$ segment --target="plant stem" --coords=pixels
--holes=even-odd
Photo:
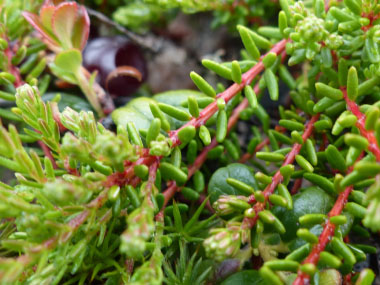
[[[8,44],[7,50],[6,48],[4,51],[4,53],[7,58],[8,71],[15,77],[15,81],[13,84],[16,89],[24,83],[22,79],[18,68],[12,64],[12,59],[14,55],[14,53],[11,48],[9,40],[7,38]]]
[[[248,71],[242,75],[242,81],[240,84],[236,83],[232,85],[227,89],[223,92],[218,94],[216,98],[223,98],[226,104],[247,85],[251,83],[254,78],[261,73],[264,69],[264,64],[262,63],[263,55],[259,62]],[[172,141],[174,147],[181,143],[178,137],[178,134],[180,130],[188,126],[193,126],[197,128],[206,123],[218,110],[217,102],[215,100],[205,108],[200,113],[198,118],[194,118],[177,130],[170,132],[170,138]],[[279,42],[273,46],[273,48],[267,53],[272,52],[278,55],[282,53],[285,49],[285,46],[288,40],[284,39]]]
[[[252,228],[256,223],[258,218],[257,214],[263,210],[268,200],[270,195],[274,192],[277,186],[283,181],[283,177],[279,169],[272,178],[272,182],[267,186],[263,192],[266,200],[262,203],[256,203],[253,207],[256,213],[255,218],[249,218],[245,217],[243,221],[243,228]],[[302,147],[302,144],[295,143],[293,146],[292,150],[288,153],[284,162],[281,166],[285,166],[293,163],[296,155],[298,155]],[[320,114],[315,114],[309,121],[306,126],[306,128],[302,136],[304,142],[310,137],[312,133],[314,128],[314,124],[319,118]],[[253,203],[255,200],[254,195],[251,195],[248,202]]]
[[[262,141],[262,142],[257,145],[253,153],[246,153],[240,158],[239,163],[244,163],[246,162],[253,157],[254,154],[262,149],[267,145],[270,143],[269,138],[267,138]]]
[[[192,165],[188,167],[188,179],[190,179],[195,172],[200,169],[203,164],[207,158],[207,154],[214,148],[218,145],[215,136],[209,145],[203,148],[202,152],[198,156]],[[228,134],[236,124],[239,118],[240,112],[249,106],[248,98],[244,98],[242,102],[235,108],[229,119],[227,127],[227,132]],[[178,190],[179,192],[182,187],[178,187],[174,181],[171,181],[168,188],[163,192],[165,198],[164,203],[164,208]],[[254,88],[255,93],[258,94],[260,91],[259,86],[257,83]]]
[[[353,191],[353,185],[347,187],[344,191],[340,193],[333,207],[330,211],[328,215],[329,220],[327,221],[319,238],[318,243],[313,246],[312,250],[308,256],[303,262],[303,264],[311,263],[312,264],[317,265],[320,257],[321,252],[325,249],[327,245],[330,241],[334,234],[335,229],[336,225],[330,222],[330,218],[335,216],[340,215],[346,203],[347,203],[349,194]],[[293,284],[294,285],[300,285],[309,284],[310,276],[307,274],[299,270],[298,275]],[[348,169],[347,174],[353,171],[353,165]],[[363,152],[359,157],[357,161],[360,161],[363,155]]]
[[[104,113],[101,106],[96,93],[95,94],[94,89],[90,86],[89,82],[86,77],[82,72],[79,72],[76,76],[78,83],[78,85],[82,91],[85,95],[87,99],[90,103],[91,105],[97,113],[99,117],[103,117]]]
[[[380,149],[373,131],[366,130],[365,126],[366,116],[360,111],[359,107],[356,102],[348,98],[347,93],[345,88],[341,88],[342,91],[348,108],[357,118],[356,126],[357,126],[362,136],[366,138],[367,139],[369,143],[368,150],[372,152],[375,156],[377,161],[380,161]]]
[[[360,110],[358,105],[352,100],[348,98],[347,93],[345,88],[341,88],[348,108],[357,118],[356,126],[357,126],[362,136],[366,138],[369,143],[368,150],[372,152],[375,156],[377,161],[380,162],[380,150],[375,137],[373,131],[369,131],[365,129],[365,125],[366,117]],[[313,248],[311,252],[308,257],[304,260],[303,264],[310,263],[316,265],[320,257],[320,253],[324,250],[331,238],[334,234],[335,229],[335,225],[330,222],[330,219],[325,225],[323,230],[319,238],[319,242]],[[338,198],[335,203],[334,206],[327,216],[330,218],[340,214],[344,206],[347,202],[349,195],[353,189],[353,186],[348,186],[343,192],[339,194]],[[299,285],[308,284],[310,277],[306,273],[299,271],[296,279],[292,285]],[[348,173],[352,171],[353,167],[350,167]]]

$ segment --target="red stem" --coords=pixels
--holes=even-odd
[[[263,210],[268,200],[270,195],[274,192],[278,185],[283,181],[283,177],[280,172],[279,169],[272,178],[272,182],[267,186],[263,192],[266,200],[262,203],[257,203],[253,206],[256,213],[255,217],[251,218],[245,217],[243,221],[243,228],[252,228],[256,223],[258,218],[257,214]],[[302,147],[302,144],[295,143],[293,146],[292,150],[288,153],[284,162],[282,166],[288,165],[294,163],[295,157],[300,151]],[[310,120],[307,124],[306,129],[302,136],[304,142],[309,138],[312,133],[314,128],[314,124],[319,118],[319,114],[315,114]],[[251,203],[256,200],[252,194],[249,199]]]
[[[198,156],[195,161],[192,165],[188,167],[188,179],[190,179],[195,172],[200,169],[200,168],[207,159],[207,154],[214,148],[218,145],[215,136],[209,145],[205,147],[202,151]],[[235,108],[228,121],[227,130],[228,134],[236,124],[239,118],[241,111],[248,107],[249,103],[245,97],[242,102]],[[172,181],[167,189],[163,192],[164,198],[165,196],[163,209],[171,199],[175,194],[175,193],[182,188],[178,187],[174,181]],[[258,84],[255,84],[254,90],[256,94],[260,92]]]
[[[265,138],[261,143],[256,146],[255,150],[251,153],[246,153],[241,157],[239,161],[240,163],[244,163],[246,162],[254,156],[254,154],[264,148],[265,146],[270,144],[269,138]],[[286,129],[280,126],[276,126],[275,129],[277,131],[281,132],[285,132]]]
[[[301,178],[297,178],[299,179],[296,179],[293,186],[291,191],[291,195],[293,195],[297,193],[302,184],[303,179]]]
[[[361,135],[367,139],[369,143],[368,150],[372,152],[375,156],[377,161],[380,161],[380,150],[375,137],[373,131],[366,130],[365,125],[366,117],[360,110],[358,105],[352,100],[348,98],[347,93],[345,88],[341,88],[342,91],[349,110],[357,117],[356,125],[360,131]],[[320,257],[320,253],[323,251],[333,235],[335,230],[335,225],[330,222],[330,219],[326,224],[319,238],[319,242],[313,248],[311,252],[308,257],[304,260],[303,264],[308,263],[317,264]],[[347,202],[348,197],[352,190],[354,186],[349,186],[339,195],[337,200],[333,208],[329,213],[329,218],[340,214],[344,206]],[[296,279],[292,285],[299,285],[308,284],[310,277],[305,273],[299,271]],[[352,171],[353,167],[351,167],[348,172],[348,173]]]
[[[311,263],[312,264],[317,265],[321,253],[325,248],[330,241],[334,233],[336,226],[330,222],[330,218],[335,216],[340,215],[344,207],[348,200],[349,195],[353,189],[353,186],[348,186],[344,191],[340,193],[333,207],[330,211],[328,215],[329,220],[327,221],[321,234],[319,237],[318,243],[313,246],[312,250],[308,256],[303,262],[303,264]],[[294,285],[300,285],[309,284],[309,279],[310,279],[309,275],[299,270],[298,275],[293,284]],[[353,171],[353,165],[348,169],[347,174]],[[359,156],[358,161],[363,157],[363,153]]]
[[[43,151],[46,157],[50,158],[49,159],[52,163],[54,169],[57,169],[58,167],[54,158],[50,150],[46,145],[45,143],[39,140],[38,143],[41,148]]]
[[[254,154],[259,151],[263,148],[270,143],[269,138],[265,138],[261,143],[257,145],[253,153],[246,153],[241,157],[239,161],[240,163],[244,163],[246,162],[253,157]]]
[[[315,265],[318,263],[321,253],[325,248],[331,239],[334,234],[335,228],[336,226],[330,222],[330,219],[324,227],[323,231],[319,237],[319,241],[313,248],[311,252],[308,257],[304,260],[303,264],[310,263]],[[331,211],[329,212],[328,217],[330,218],[334,216],[340,215],[346,203],[347,203],[348,197],[352,190],[354,186],[349,186],[339,195]],[[305,272],[299,271],[296,279],[292,285],[298,285],[309,284],[309,277]]]
[[[222,98],[225,100],[226,104],[247,85],[251,83],[254,78],[264,70],[264,65],[262,62],[262,58],[265,56],[262,56],[259,62],[248,71],[242,75],[242,81],[240,84],[236,83],[232,85],[227,89],[223,92],[218,94],[216,98]],[[177,130],[170,132],[170,138],[173,143],[173,148],[181,143],[180,142],[178,136],[179,131],[184,128],[188,126],[194,126],[197,128],[206,123],[218,110],[216,99],[215,101],[207,106],[200,114],[198,118],[194,118]],[[277,55],[281,53],[285,50],[285,46],[288,40],[284,39],[279,42],[273,46],[273,48],[268,52],[273,52],[277,54]]]
[[[15,88],[16,88],[22,85],[23,83],[19,70],[16,66],[13,65],[11,61],[14,54],[11,48],[9,41],[7,40],[8,42],[8,46],[4,53],[7,58],[8,66],[8,72],[12,74],[15,78],[15,82],[13,84]]]
[[[342,91],[348,108],[357,118],[356,126],[357,126],[362,136],[366,138],[367,139],[369,143],[368,150],[372,152],[375,156],[377,161],[380,161],[380,149],[373,131],[366,130],[365,126],[366,116],[362,113],[361,112],[358,105],[352,100],[348,98],[347,93],[345,88],[341,88]]]

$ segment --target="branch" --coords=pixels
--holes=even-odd
[[[12,64],[12,59],[14,55],[14,53],[12,49],[11,50],[11,45],[8,39],[6,39],[8,42],[8,46],[4,53],[7,59],[8,71],[15,77],[15,81],[13,84],[15,88],[19,87],[20,86],[24,83],[22,79],[18,68]]]
[[[188,179],[190,179],[195,172],[199,170],[206,160],[207,158],[207,154],[214,148],[218,145],[215,136],[209,145],[205,147],[202,151],[198,156],[195,161],[192,165],[188,167]],[[236,124],[239,118],[241,111],[248,107],[249,103],[247,99],[248,98],[244,98],[242,102],[235,108],[229,119],[227,127],[227,132],[228,134]],[[164,203],[163,209],[171,199],[175,194],[175,193],[181,189],[181,187],[178,187],[174,181],[172,181],[167,189],[163,193],[165,198]],[[254,88],[255,93],[257,94],[260,92],[259,85],[260,84],[256,84]]]
[[[345,88],[341,88],[342,91],[348,108],[357,118],[356,126],[357,126],[362,136],[366,138],[367,139],[369,143],[368,150],[372,152],[375,156],[377,161],[380,161],[380,149],[373,131],[366,130],[365,126],[366,116],[360,111],[359,107],[356,102],[348,98],[347,93]]]
[[[86,7],[86,9],[89,15],[94,17],[96,18],[103,23],[114,28],[119,32],[123,34],[139,45],[154,52],[158,52],[162,47],[163,45],[162,40],[158,38],[153,35],[149,35],[148,37],[143,37],[136,34],[128,30],[124,27],[115,22],[103,14],[97,11],[90,8]]]
[[[283,181],[283,177],[280,172],[280,170],[278,170],[273,177],[271,183],[267,186],[263,192],[265,199],[264,203],[256,203],[253,208],[254,208],[256,214],[254,218],[245,217],[243,221],[243,228],[252,228],[256,224],[258,217],[258,213],[264,210],[266,204],[268,200],[270,195],[274,192],[277,186]],[[294,143],[292,150],[288,154],[282,166],[285,166],[293,163],[296,155],[298,155],[302,147],[302,144]],[[315,114],[306,125],[306,129],[302,136],[304,142],[310,137],[312,133],[314,128],[314,124],[319,118],[320,114]],[[249,197],[251,203],[255,202],[254,194]]]
[[[242,82],[239,84],[235,83],[223,92],[217,95],[217,98],[223,98],[226,103],[242,90],[245,86],[251,83],[252,81],[264,68],[262,61],[264,56],[262,56],[259,62],[242,76]],[[191,125],[198,127],[205,124],[209,118],[211,118],[218,110],[216,100],[210,104],[200,113],[198,118],[194,118],[179,129],[170,133],[170,137],[173,142],[173,147],[180,144],[178,133],[181,129]],[[208,152],[215,148],[218,144],[215,137],[211,141],[210,145],[206,146],[198,156],[193,164],[188,169],[188,179],[190,179],[195,172],[200,169],[207,157]],[[227,127],[227,135],[232,128],[236,125],[241,111],[248,107],[249,103],[246,97],[235,109],[229,119]],[[175,182],[171,181],[167,189],[163,193],[165,199],[163,209],[175,194],[181,188],[177,186]],[[285,46],[288,40],[284,39],[276,44],[270,51],[276,53],[277,55],[282,54],[282,61],[285,57],[284,49],[285,51]],[[269,139],[267,139],[258,145],[256,149],[260,149],[269,143]],[[259,84],[257,83],[254,88],[256,94],[260,93]],[[242,159],[249,159],[248,155],[244,155]]]
[[[242,75],[242,81],[240,84],[236,83],[232,85],[227,89],[223,92],[218,94],[216,98],[223,98],[226,104],[247,85],[251,83],[255,77],[261,73],[264,69],[264,64],[262,63],[263,55],[259,62],[248,71]],[[170,132],[170,136],[169,136],[173,143],[173,148],[181,143],[178,137],[179,131],[188,126],[193,126],[197,128],[206,123],[218,110],[216,99],[214,102],[210,104],[200,113],[198,118],[194,118],[177,130]],[[267,53],[272,52],[278,55],[282,53],[285,49],[285,46],[288,40],[284,39],[279,42],[273,46],[273,48]]]
[[[329,220],[327,221],[319,238],[318,243],[313,246],[312,250],[308,256],[303,262],[304,265],[309,263],[317,265],[320,257],[321,252],[325,249],[327,245],[330,241],[334,234],[336,226],[335,224],[331,223],[330,218],[336,216],[340,215],[344,207],[348,200],[348,198],[353,189],[353,186],[348,186],[344,191],[340,193],[333,207],[330,211],[328,215]],[[300,285],[309,284],[310,276],[307,274],[299,270],[298,275],[293,284],[294,285]],[[353,165],[348,169],[347,174],[351,173],[353,169]],[[360,161],[363,155],[363,152],[359,157],[357,161]]]

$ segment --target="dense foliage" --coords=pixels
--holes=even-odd
[[[137,45],[123,38],[98,37],[87,44],[90,32],[89,10],[82,4],[57,0],[38,1],[0,0],[0,162],[2,178],[0,184],[0,279],[2,284],[248,284],[372,284],[376,276],[372,269],[358,267],[378,250],[371,242],[380,230],[380,21],[378,0],[310,1],[195,1],[130,1],[125,5],[119,1],[90,1],[85,4],[104,12],[96,16],[119,30],[124,30],[106,16],[137,32],[147,31],[163,19],[167,21],[182,11],[190,14],[213,12],[212,26],[226,26],[241,39],[241,58],[227,62],[202,59],[203,67],[218,78],[218,84],[210,83],[199,73],[191,72],[189,76],[198,90],[174,90],[151,95],[144,85],[125,106],[115,106],[118,97],[134,92],[147,77],[143,54]],[[271,117],[263,104],[265,96],[280,102],[277,116]],[[128,32],[133,39],[141,39],[139,35]]]

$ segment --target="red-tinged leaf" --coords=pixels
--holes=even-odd
[[[46,30],[52,33],[52,18],[55,8],[54,6],[43,6],[40,11],[40,20],[42,23],[42,24]]]
[[[66,0],[45,0],[43,5],[45,6],[46,5],[51,5],[56,6],[60,4]]]
[[[72,37],[72,41],[73,47],[78,49],[83,50],[86,44],[88,39],[90,26],[90,22],[88,14],[84,6],[79,6],[78,15],[77,21],[75,23],[73,32]]]
[[[52,46],[59,46],[59,45],[55,36],[50,33],[49,32],[49,31],[45,29],[39,17],[36,15],[32,13],[28,12],[23,12],[22,14],[27,21],[42,35],[47,44],[51,45]]]
[[[74,26],[77,18],[78,7],[75,2],[64,2],[57,6],[54,12],[52,20],[52,26],[54,33],[58,38],[63,48],[63,49],[67,49],[72,48],[72,44],[71,40]]]

